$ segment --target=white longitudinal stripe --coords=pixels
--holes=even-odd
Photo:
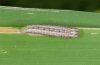
[[[20,34],[21,33],[19,29],[12,27],[0,27],[0,34]]]
[[[96,35],[100,34],[100,33],[94,32],[92,32],[91,35]]]
[[[20,34],[22,33],[18,30],[19,31],[11,31],[1,32],[0,30],[0,34]]]
[[[0,27],[0,29],[14,29],[14,27]]]
[[[100,30],[100,28],[77,28],[79,29],[90,30]]]

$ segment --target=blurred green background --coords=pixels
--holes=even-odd
[[[12,6],[25,7],[34,8],[32,7],[37,8],[53,9],[66,9],[71,10],[86,11],[99,11],[100,5],[100,0],[0,0],[0,5],[7,6]]]

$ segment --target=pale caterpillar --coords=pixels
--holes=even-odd
[[[52,36],[60,37],[69,38],[74,38],[78,37],[78,29],[76,28],[64,27],[58,26],[44,25],[29,25],[25,27],[23,27],[20,31],[20,32],[28,34],[38,34]]]

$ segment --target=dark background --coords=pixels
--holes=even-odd
[[[38,8],[53,9],[65,9],[72,10],[87,11],[95,11],[99,10],[100,6],[100,0],[0,0],[0,5],[7,6],[12,6],[25,7],[34,8]]]

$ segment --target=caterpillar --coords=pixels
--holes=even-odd
[[[52,36],[59,37],[70,38],[74,38],[78,37],[78,29],[76,28],[67,27],[59,26],[43,25],[29,25],[25,27],[24,27],[19,31],[26,34],[38,34]]]

